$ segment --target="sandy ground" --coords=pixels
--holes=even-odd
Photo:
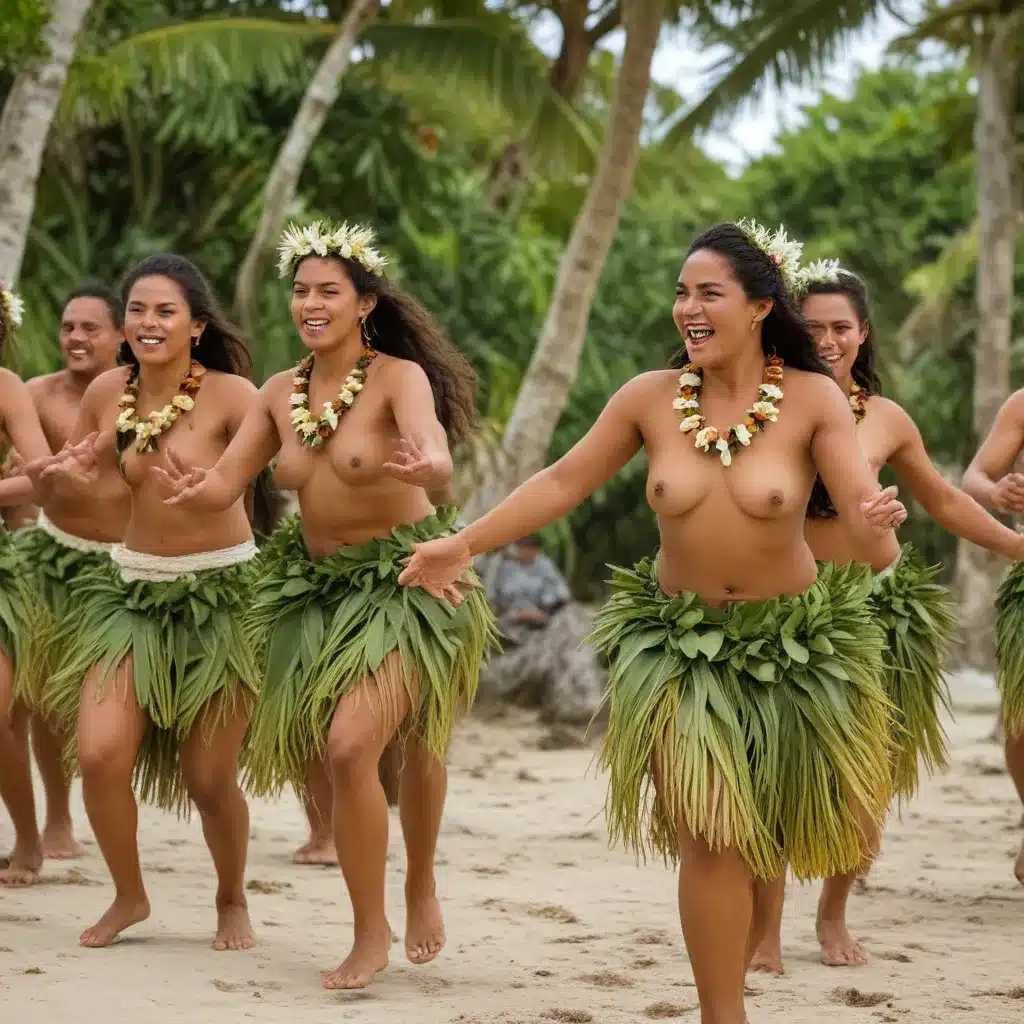
[[[420,1024],[523,1024],[698,1019],[695,991],[677,923],[674,875],[659,864],[637,867],[625,853],[608,850],[602,817],[603,783],[590,768],[592,749],[555,749],[545,730],[522,718],[464,724],[452,753],[451,792],[441,842],[439,875],[451,942],[438,961],[420,968],[408,964],[396,944],[392,966],[366,994],[329,993],[321,989],[319,971],[335,966],[349,947],[350,911],[337,869],[293,867],[290,853],[304,837],[300,809],[294,800],[254,804],[248,887],[259,944],[250,954],[211,951],[213,876],[198,825],[145,809],[140,833],[154,916],[110,950],[79,949],[77,933],[104,910],[111,895],[96,844],[73,869],[50,862],[42,886],[0,892],[0,1019],[24,1022],[132,1020],[138,1024],[235,1020]],[[1021,834],[1021,809],[992,740],[994,693],[958,684],[954,762],[888,830],[884,851],[865,892],[854,896],[851,922],[873,957],[865,968],[826,968],[817,961],[813,924],[817,887],[790,885],[785,924],[788,974],[782,978],[754,977],[748,1002],[752,1024],[819,1022],[1020,1022],[1024,1016],[1024,891],[1012,878],[1012,858]],[[391,843],[389,897],[395,928],[402,925],[403,852],[396,819]],[[0,821],[0,849],[12,840],[9,823]],[[80,832],[89,837],[76,788]]]

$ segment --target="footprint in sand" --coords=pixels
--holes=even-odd
[[[634,932],[634,937],[633,942],[639,945],[661,945],[670,946],[673,944],[671,939],[665,932],[658,930],[647,930],[641,929]]]
[[[276,894],[292,888],[292,884],[288,882],[281,882],[270,880],[251,879],[247,884],[245,888],[249,891],[264,894]]]
[[[652,1004],[645,1008],[644,1013],[645,1017],[650,1020],[665,1020],[682,1018],[699,1007],[695,1004],[684,1005],[663,1001]]]
[[[834,989],[829,996],[833,1002],[844,1006],[866,1008],[878,1006],[888,1003],[894,998],[892,993],[882,992],[871,993],[862,991],[853,987],[842,987]]]

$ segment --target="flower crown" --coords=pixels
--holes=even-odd
[[[0,305],[3,309],[3,320],[8,327],[20,327],[22,323],[24,310],[24,304],[20,297],[13,292],[0,286]]]
[[[786,286],[792,290],[797,284],[803,246],[803,242],[788,239],[785,229],[781,224],[778,230],[773,231],[752,220],[744,218],[738,221],[736,225],[753,245],[762,251],[778,268]]]
[[[313,255],[321,257],[335,256],[356,261],[368,272],[382,277],[388,260],[372,246],[375,236],[372,228],[343,223],[339,226],[329,221],[318,220],[304,227],[294,224],[290,225],[283,234],[278,249],[278,270],[281,278],[288,277],[303,258]]]
[[[793,290],[799,296],[805,295],[811,286],[817,284],[833,284],[838,282],[840,273],[842,269],[839,261],[834,259],[825,259],[811,262],[797,272],[797,279]]]

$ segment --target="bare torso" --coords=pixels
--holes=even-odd
[[[56,493],[43,506],[47,517],[58,527],[68,533],[90,540],[104,542],[118,542],[122,539],[129,515],[130,493],[118,471],[115,451],[109,448],[102,452],[98,461],[99,474],[94,486],[87,492],[72,497]],[[45,436],[52,452],[58,452],[70,438],[79,414],[83,393],[69,378],[67,370],[32,379],[29,385]]]
[[[293,370],[276,375],[265,388],[272,416],[282,442],[274,479],[278,487],[297,491],[306,543],[313,555],[326,555],[341,546],[362,544],[373,538],[389,536],[395,526],[420,520],[434,510],[424,490],[393,478],[384,467],[401,439],[392,406],[389,377],[397,372],[402,360],[379,354],[368,370],[366,384],[349,410],[342,414],[336,433],[319,449],[310,449],[301,443],[290,420]],[[315,380],[310,384],[309,409],[318,410],[337,395],[337,388],[319,389]]]
[[[854,562],[871,565],[877,572],[884,569],[899,557],[900,545],[895,532],[891,530],[877,537],[873,545],[866,547],[863,537],[856,536],[840,516],[824,519],[807,516],[805,524],[805,538],[816,560],[835,562],[842,565]],[[898,443],[898,433],[893,422],[893,411],[900,407],[877,395],[868,401],[864,416],[857,426],[858,441],[866,459],[876,478],[892,456]]]
[[[130,490],[130,510],[124,534],[124,544],[129,549],[165,556],[192,554],[234,546],[253,538],[242,499],[223,512],[191,511],[186,507],[165,504],[166,494],[148,472],[151,466],[160,462],[164,447],[171,446],[184,463],[210,469],[220,458],[238,427],[246,405],[255,395],[255,390],[245,378],[207,370],[192,411],[182,414],[170,429],[159,437],[157,453],[137,453],[132,445],[124,454],[123,477]],[[98,446],[103,448],[103,459],[112,454],[114,444],[113,425],[119,413],[118,404],[128,377],[128,369],[120,368],[98,377],[97,416],[103,434]],[[148,401],[143,387],[139,397],[138,411],[141,419],[170,398],[156,402]]]

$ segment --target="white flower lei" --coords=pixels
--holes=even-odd
[[[329,221],[318,220],[306,226],[290,225],[283,234],[278,249],[278,271],[281,279],[290,276],[300,261],[309,256],[327,257],[331,255],[354,260],[371,273],[382,277],[388,261],[372,244],[375,237],[374,231],[368,227],[343,223],[339,226]]]

